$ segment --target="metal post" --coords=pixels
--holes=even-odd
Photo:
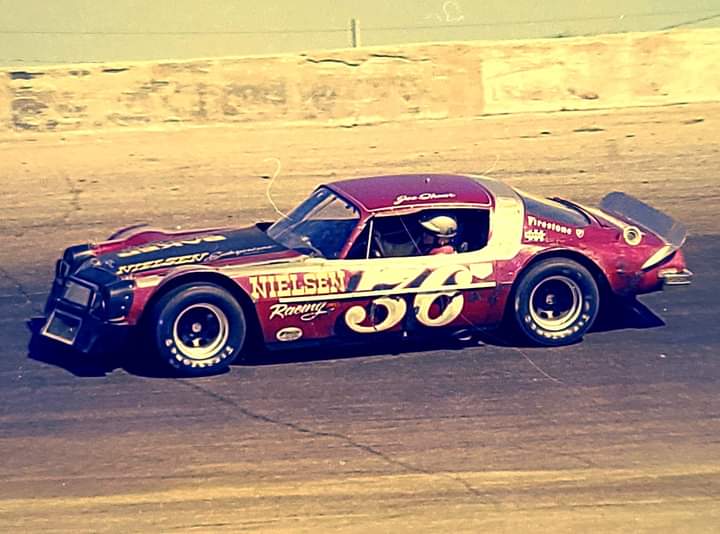
[[[360,46],[359,23],[359,19],[351,18],[351,24],[350,28],[351,32],[351,45],[354,49]]]

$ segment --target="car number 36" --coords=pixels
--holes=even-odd
[[[452,323],[462,312],[464,305],[463,290],[494,285],[493,281],[473,284],[474,277],[487,278],[492,272],[492,265],[486,263],[467,266],[451,265],[437,269],[431,273],[416,287],[411,286],[422,272],[417,270],[380,271],[374,274],[365,273],[357,290],[373,290],[379,286],[394,286],[386,292],[397,292],[399,295],[383,296],[372,301],[370,306],[379,313],[371,313],[384,318],[377,323],[368,324],[368,312],[364,305],[356,305],[348,309],[345,315],[346,325],[353,331],[359,333],[375,333],[385,331],[398,325],[408,314],[408,301],[404,296],[409,293],[415,293],[412,308],[415,318],[421,325],[429,327],[441,327]],[[436,308],[441,310],[436,316],[432,316],[433,304],[437,304]],[[375,278],[382,276],[382,281]]]

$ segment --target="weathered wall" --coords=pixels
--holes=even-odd
[[[59,66],[26,70],[0,70],[0,131],[61,131],[180,124],[241,123],[275,121],[335,121],[341,123],[360,123],[422,118],[468,117],[484,114],[662,104],[718,100],[720,96],[720,30],[703,30],[613,35],[582,38],[500,42],[448,43],[369,48],[266,57],[235,58],[174,62]]]
[[[483,78],[486,90],[485,113],[579,109],[666,104],[684,102],[714,101],[720,99],[720,29],[674,32],[622,34],[562,40],[541,40],[510,43],[502,47],[484,47]]]

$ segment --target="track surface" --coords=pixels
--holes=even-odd
[[[216,128],[178,132],[145,132],[0,140],[3,218],[0,257],[0,458],[0,531],[359,531],[617,531],[709,532],[720,523],[720,340],[716,288],[720,282],[720,226],[717,222],[720,125],[715,122],[720,105],[489,118],[474,121],[388,125],[340,130],[300,128],[252,130]],[[553,350],[483,344],[459,348],[450,344],[356,351],[337,346],[319,352],[275,353],[265,365],[235,366],[229,374],[198,380],[174,380],[150,375],[127,358],[83,362],[50,345],[31,345],[26,320],[41,309],[55,256],[69,243],[102,237],[116,226],[149,219],[164,225],[240,223],[273,214],[263,194],[276,164],[270,158],[279,156],[285,168],[273,184],[273,197],[284,210],[320,181],[339,176],[422,170],[486,171],[527,189],[593,202],[608,190],[623,189],[642,197],[687,222],[693,233],[686,252],[697,279],[692,287],[644,297],[641,305],[623,311],[607,329],[590,334],[581,344]],[[238,210],[238,197],[249,204]]]

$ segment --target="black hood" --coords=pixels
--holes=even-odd
[[[205,264],[223,260],[268,254],[287,250],[285,247],[270,239],[264,231],[256,226],[234,230],[203,231],[193,234],[174,237],[170,235],[161,239],[117,250],[97,257],[103,267],[119,275],[126,275],[175,266],[186,265]]]

